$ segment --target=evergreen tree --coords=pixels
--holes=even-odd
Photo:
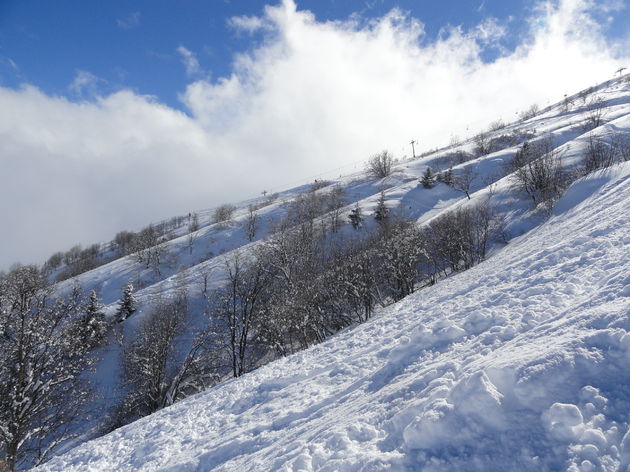
[[[421,179],[421,184],[422,184],[424,188],[432,188],[435,186],[436,180],[434,175],[430,167],[427,167]]]
[[[123,288],[123,295],[119,303],[118,313],[118,321],[121,322],[128,318],[132,314],[136,311],[136,301],[133,294],[133,286],[130,282]]]
[[[85,308],[85,313],[80,319],[78,324],[79,334],[90,346],[95,346],[100,344],[104,341],[107,329],[107,325],[105,320],[105,316],[102,310],[103,306],[99,301],[95,290],[92,290]]]
[[[385,204],[385,198],[384,191],[381,191],[378,203],[376,208],[374,212],[374,217],[376,221],[380,224],[385,223],[388,217],[389,209]]]
[[[358,203],[357,203],[355,207],[351,212],[349,216],[349,218],[353,228],[356,230],[357,229],[361,226],[363,219],[363,217],[361,209]]]
[[[438,174],[437,173],[436,180],[439,182],[441,182],[449,186],[453,186],[453,172],[452,168],[449,168],[449,169],[445,171]]]

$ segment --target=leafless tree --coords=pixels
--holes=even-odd
[[[535,205],[542,203],[550,205],[562,194],[567,183],[567,179],[562,167],[562,155],[554,148],[552,139],[548,137],[531,143],[525,142],[508,166],[508,173],[511,173],[518,187],[529,195]]]
[[[611,166],[616,162],[617,156],[617,150],[614,145],[614,143],[609,143],[591,133],[589,136],[588,143],[582,157],[582,163],[585,173],[589,173],[600,168],[606,168]]]
[[[370,157],[366,165],[367,172],[370,177],[380,179],[391,175],[394,160],[391,154],[387,150],[383,150],[383,151]]]
[[[248,207],[248,213],[243,225],[247,237],[250,242],[254,240],[259,224],[259,216],[254,205],[250,204]]]
[[[222,226],[227,225],[231,222],[234,212],[236,209],[233,205],[229,204],[222,204],[214,210],[212,219],[213,223]]]
[[[341,223],[340,218],[342,209],[346,204],[346,197],[345,192],[340,185],[335,185],[327,195],[327,209],[329,213],[331,231],[335,233],[339,230]]]
[[[605,123],[606,109],[604,100],[600,97],[592,97],[588,104],[588,110],[587,117],[582,126],[585,131],[588,131],[597,128]]]
[[[200,338],[187,343],[181,337],[186,324],[188,310],[186,292],[181,290],[173,300],[159,299],[145,316],[133,338],[125,343],[121,355],[122,370],[121,386],[125,392],[120,408],[118,421],[123,424],[156,411],[172,404],[178,400],[203,389],[212,381],[213,373],[209,372],[203,360],[203,343]]]
[[[47,286],[38,269],[33,266],[19,266],[0,278],[0,380],[0,461],[4,461],[6,469],[12,471],[19,465],[34,466],[44,461],[57,446],[74,436],[76,423],[84,417],[91,390],[84,373],[97,360],[90,355],[90,343],[76,335],[73,321],[81,310],[82,295],[78,288],[69,296],[64,298],[55,297],[51,288]]]
[[[259,318],[262,314],[263,298],[271,276],[269,272],[260,264],[255,262],[247,267],[242,261],[238,254],[224,264],[227,277],[227,284],[224,288],[217,290],[212,298],[216,301],[212,314],[212,318],[218,325],[215,329],[219,330],[221,336],[226,342],[233,374],[236,378],[245,373],[250,364],[249,354],[251,350],[251,339],[258,328]]]
[[[458,173],[452,176],[451,181],[451,186],[456,190],[465,194],[470,201],[470,194],[471,186],[478,174],[477,174],[472,166],[468,165]]]
[[[491,152],[490,145],[490,137],[488,133],[484,132],[479,132],[474,138],[474,154],[477,156],[483,156],[488,154]]]

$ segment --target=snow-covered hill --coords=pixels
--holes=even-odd
[[[574,184],[562,199],[550,220],[514,242],[486,262],[406,298],[367,323],[341,333],[319,346],[280,360],[182,402],[52,460],[40,470],[53,471],[108,470],[251,470],[425,470],[429,471],[478,470],[625,470],[630,464],[630,230],[630,163],[588,175]]]
[[[476,176],[471,185],[471,199],[443,184],[429,190],[417,184],[425,168],[444,169],[447,154],[472,150],[473,140],[397,165],[395,174],[379,182],[360,173],[335,179],[347,195],[346,215],[358,202],[369,215],[384,187],[388,206],[397,206],[421,225],[450,210],[477,202],[490,202],[503,218],[509,243],[479,265],[422,290],[381,311],[367,323],[344,330],[322,344],[274,362],[83,445],[40,467],[48,471],[97,470],[296,470],[550,470],[630,470],[630,234],[630,162],[604,169],[577,180],[557,203],[550,219],[514,187],[513,177],[503,172],[523,142],[516,140],[491,153],[454,165],[455,174],[474,167]],[[223,263],[235,248],[246,254],[268,236],[271,225],[286,215],[287,205],[307,188],[284,191],[260,210],[261,229],[250,244],[241,227],[249,204],[260,204],[266,197],[239,204],[232,225],[212,225],[209,212],[200,213],[201,226],[192,241],[182,229],[166,244],[168,255],[156,270],[127,256],[78,276],[85,289],[97,288],[113,314],[122,286],[132,280],[139,288],[140,311],[122,325],[132,331],[150,302],[186,284],[194,307],[205,279],[212,286],[224,284]],[[578,168],[591,136],[629,135],[630,129],[630,86],[627,78],[617,79],[524,121],[490,132],[487,139],[550,135],[567,171]],[[117,349],[108,349],[96,373],[107,395]],[[588,126],[596,108],[602,121]],[[339,236],[353,234],[348,224]],[[67,280],[59,289],[70,288],[73,282]]]

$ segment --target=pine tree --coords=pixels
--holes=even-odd
[[[104,341],[107,329],[107,325],[105,320],[105,316],[102,310],[103,306],[99,301],[95,290],[92,290],[86,306],[84,315],[80,319],[79,324],[80,334],[92,347],[100,344]]]
[[[378,203],[376,208],[374,212],[374,218],[379,224],[383,224],[387,220],[389,209],[385,204],[385,198],[384,191],[381,191]]]
[[[453,172],[452,168],[449,168],[448,170],[441,172],[436,175],[436,181],[439,182],[443,183],[449,186],[453,185]]]
[[[362,212],[360,207],[358,203],[357,203],[355,207],[351,212],[349,216],[349,218],[353,228],[356,230],[361,226],[363,219]]]
[[[121,322],[128,318],[132,314],[136,311],[136,301],[133,294],[133,286],[130,282],[123,288],[123,295],[119,303],[118,313],[118,321]]]
[[[422,184],[424,188],[432,188],[435,186],[436,180],[434,175],[430,167],[427,167],[421,179],[421,184]]]

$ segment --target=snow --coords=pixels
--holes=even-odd
[[[320,345],[276,361],[74,449],[37,469],[43,471],[115,470],[170,471],[208,470],[237,471],[282,470],[286,471],[391,470],[458,471],[517,470],[546,471],[607,471],[630,470],[630,250],[630,162],[579,179],[558,203],[548,221],[517,238],[485,262],[416,293],[381,311],[367,323],[342,331]]]

